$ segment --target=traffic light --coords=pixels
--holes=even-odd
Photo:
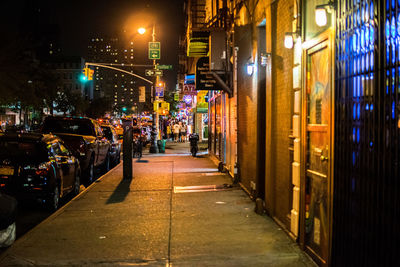
[[[89,68],[86,68],[86,67],[82,70],[81,81],[86,82],[88,79]]]
[[[88,80],[93,80],[93,78],[94,70],[93,70],[89,68],[87,68],[88,72]]]
[[[132,122],[133,126],[137,126],[137,118],[133,118]]]

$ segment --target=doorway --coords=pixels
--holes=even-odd
[[[329,261],[331,238],[331,220],[332,202],[331,198],[332,194],[332,177],[333,155],[332,151],[333,133],[332,131],[333,113],[332,97],[333,87],[332,39],[330,31],[320,36],[317,40],[311,41],[305,51],[305,80],[305,84],[303,92],[304,99],[303,106],[303,137],[304,143],[303,148],[303,160],[304,164],[303,168],[302,221],[302,240],[306,250],[314,259],[322,265],[327,265]]]

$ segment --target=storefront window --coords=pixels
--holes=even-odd
[[[211,153],[215,154],[215,140],[214,142],[215,136],[215,104],[214,100],[209,103],[210,107],[210,113],[209,117],[210,123],[210,127],[209,131],[210,135],[209,141],[210,151]]]
[[[216,146],[215,155],[219,158],[221,154],[221,150],[222,146],[221,142],[222,142],[221,120],[221,95],[219,95],[215,100],[216,113],[215,120],[215,126],[216,130],[215,135],[215,140]]]

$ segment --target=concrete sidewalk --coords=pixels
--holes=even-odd
[[[167,266],[314,266],[313,262],[297,246],[269,217],[257,215],[254,211],[254,204],[239,187],[230,187],[231,179],[224,174],[218,172],[214,164],[206,157],[195,158],[174,152],[184,150],[184,144],[167,144],[176,149],[167,150],[165,155],[146,155],[139,161],[134,160],[134,178],[130,180],[122,180],[122,164],[119,165],[58,211],[18,240],[0,257],[0,266],[38,266],[125,265]]]

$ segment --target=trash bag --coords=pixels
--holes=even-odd
[[[16,223],[14,222],[5,229],[4,230],[0,230],[0,248],[8,247],[12,245],[16,238]]]
[[[16,237],[16,224],[15,224],[17,212],[17,203],[16,199],[10,196],[0,193],[0,247],[7,247],[11,245],[14,241]]]

